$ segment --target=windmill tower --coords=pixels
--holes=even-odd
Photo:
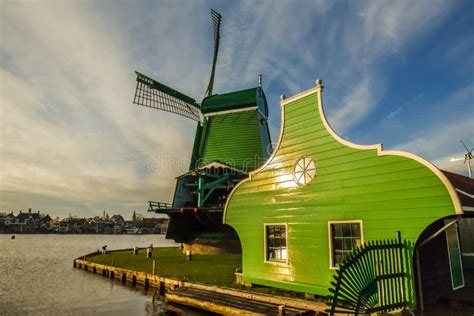
[[[473,156],[472,151],[473,153],[474,148],[472,148],[469,150],[468,148],[462,140],[460,140],[461,143],[466,150],[466,155],[465,153],[464,157],[456,158],[452,157],[450,161],[453,162],[463,160],[464,160],[465,165],[467,163],[468,174],[471,179],[472,177],[471,160]]]
[[[196,130],[189,171],[177,178],[174,196],[172,203],[149,201],[149,211],[168,215],[170,219],[167,236],[177,242],[192,243],[198,238],[202,240],[211,235],[216,239],[228,240],[237,237],[231,228],[222,224],[223,209],[228,195],[236,184],[264,162],[272,152],[270,135],[267,122],[268,116],[268,106],[259,75],[259,85],[245,90],[215,95],[213,91],[220,38],[220,31],[222,16],[211,8],[214,47],[210,78],[206,91],[206,96],[201,102],[138,72],[135,95],[133,103],[186,117],[197,122]]]

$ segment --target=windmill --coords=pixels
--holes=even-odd
[[[473,156],[472,151],[473,153],[474,148],[469,149],[466,145],[461,139],[460,141],[461,143],[466,150],[467,151],[464,157],[454,158],[453,156],[450,161],[452,162],[464,160],[464,163],[468,162],[467,163],[468,174],[471,179],[472,177],[471,163],[470,162]]]
[[[211,9],[213,33],[213,54],[210,77],[204,97],[201,102],[147,76],[137,71],[136,88],[133,103],[138,105],[176,114],[197,122],[196,130],[189,171],[177,178],[174,196],[172,203],[149,201],[149,211],[168,215],[170,219],[167,236],[177,242],[191,243],[198,237],[203,240],[202,235],[211,233],[215,235],[229,233],[229,227],[224,227],[222,220],[223,210],[228,194],[237,183],[247,176],[249,172],[259,167],[269,156],[272,150],[270,136],[267,122],[268,116],[268,106],[261,82],[261,76],[259,76],[258,87],[216,95],[213,90],[221,35],[222,16],[216,11]],[[224,239],[229,240],[228,235]]]

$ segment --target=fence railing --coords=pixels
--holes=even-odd
[[[358,315],[379,312],[387,312],[403,308],[408,305],[410,298],[407,298],[407,292],[406,287],[409,281],[409,277],[407,261],[409,255],[408,244],[402,241],[399,231],[396,239],[370,241],[350,254],[339,267],[333,281],[330,290],[331,308],[327,310],[331,315],[338,313],[354,314]]]
[[[148,212],[153,212],[158,209],[168,209],[172,207],[173,206],[169,203],[159,202],[153,201],[149,201],[149,205]]]

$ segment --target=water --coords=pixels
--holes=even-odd
[[[153,303],[150,291],[145,295],[143,288],[133,288],[121,285],[118,281],[105,278],[73,268],[73,259],[96,250],[105,244],[110,249],[130,248],[134,246],[144,247],[152,243],[155,247],[166,246],[175,246],[174,242],[164,239],[164,235],[16,235],[16,239],[11,240],[9,235],[0,234],[0,315],[23,315],[27,314],[42,315],[151,315],[162,314],[163,307]],[[194,314],[192,310],[184,310],[183,314]]]

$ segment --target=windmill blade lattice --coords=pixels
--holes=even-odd
[[[200,121],[200,108],[194,99],[183,94],[138,72],[136,72],[137,76],[137,84],[133,103],[139,105],[177,114],[191,119],[196,121]]]
[[[214,38],[214,51],[212,65],[211,74],[206,93],[208,96],[212,95],[214,79],[218,53],[219,48],[220,36],[220,27],[222,19],[222,16],[216,11],[212,9],[211,10],[211,15],[213,24]]]

